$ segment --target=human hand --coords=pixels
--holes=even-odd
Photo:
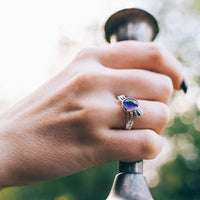
[[[131,41],[127,41],[103,47],[87,49],[79,53],[75,59],[61,72],[54,77],[29,96],[0,116],[1,123],[0,130],[0,150],[1,154],[0,163],[0,185],[4,187],[8,186],[29,184],[41,181],[65,176],[99,164],[115,160],[128,161],[133,161],[153,158],[160,152],[162,145],[160,134],[169,120],[169,112],[168,105],[173,89],[179,89],[183,79],[181,65],[176,59],[163,48],[153,43],[146,43]],[[122,94],[138,99],[144,115],[134,121],[133,130],[124,130],[126,114],[122,109],[120,103],[116,97]]]

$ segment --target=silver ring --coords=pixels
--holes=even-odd
[[[127,114],[126,124],[125,129],[127,130],[131,130],[134,122],[134,115],[138,116],[136,117],[138,118],[143,115],[143,113],[141,109],[139,107],[139,103],[136,99],[128,97],[123,96],[125,95],[121,95],[117,97],[121,102],[122,107],[123,109]]]

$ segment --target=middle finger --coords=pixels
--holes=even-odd
[[[112,70],[111,76],[109,83],[109,87],[114,96],[118,96],[123,94],[123,95],[136,98],[137,99],[150,100],[155,101],[159,101],[167,104],[171,96],[173,89],[172,81],[169,77],[165,75],[143,70],[133,69],[135,70]]]

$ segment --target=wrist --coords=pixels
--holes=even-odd
[[[0,162],[0,190],[8,186],[12,186],[12,180],[11,170],[10,170],[13,165],[12,160],[13,160],[11,154],[12,156],[12,146],[10,142],[9,141],[9,125],[6,125],[7,123],[5,119],[1,120],[0,118],[1,123],[0,124]],[[2,117],[2,116],[0,117],[1,119]]]

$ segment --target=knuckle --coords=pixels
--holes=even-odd
[[[85,137],[95,135],[95,131],[93,130],[98,130],[97,127],[98,124],[97,123],[95,120],[97,116],[96,117],[97,113],[96,110],[91,108],[85,107],[83,108],[85,109],[81,109],[83,110],[79,112],[79,118],[78,116],[76,120],[77,124],[77,129],[80,130],[79,128],[81,127],[82,131],[81,132],[85,134]]]
[[[82,112],[82,117],[83,121],[90,122],[91,126],[95,125],[95,127],[98,123],[101,127],[103,125],[101,124],[104,117],[105,112],[104,111],[102,103],[94,101],[93,100],[92,98],[91,101],[87,102],[89,101],[83,103],[82,106],[84,108]]]
[[[93,88],[97,88],[104,84],[105,85],[107,80],[109,80],[109,75],[103,68],[101,69],[93,69],[85,71],[79,72],[76,78],[76,83],[81,89],[86,88],[86,89]]]
[[[74,84],[74,90],[76,87],[76,90],[81,91],[85,91],[86,87],[87,89],[89,79],[88,78],[88,74],[85,72],[79,72],[74,79],[73,84],[74,82],[73,86]]]
[[[77,54],[76,59],[79,60],[85,59],[93,57],[94,58],[95,57],[97,52],[97,48],[93,47],[88,47],[90,48],[86,48],[82,50]]]
[[[89,106],[91,107],[87,107],[87,110],[86,108],[84,116],[87,120],[88,118],[88,121],[95,121],[97,118],[98,113],[99,115],[99,108],[96,106]]]
[[[166,97],[167,99],[171,97],[173,90],[173,84],[171,78],[167,77],[169,76],[162,75],[163,84],[163,88],[162,89],[163,93]]]
[[[152,130],[147,130],[149,131],[145,134],[144,139],[142,150],[143,150],[144,157],[147,159],[151,159],[156,157],[160,151],[161,151],[162,147],[161,137],[158,135]]]
[[[93,72],[88,72],[89,71],[85,72],[79,72],[79,73],[76,78],[76,82],[78,85],[79,86],[82,88],[85,86],[85,87],[89,86],[91,82],[97,80],[95,79],[97,75],[97,74]]]
[[[150,43],[149,48],[149,54],[150,60],[156,64],[160,65],[163,61],[163,47],[159,45],[154,43]]]
[[[76,81],[81,84],[84,84],[88,82],[89,80],[90,82],[90,78],[91,74],[90,72],[82,71],[81,73],[80,71],[76,78]]]
[[[170,112],[169,108],[166,104],[162,103],[160,103],[159,110],[160,110],[159,115],[159,119],[158,117],[159,121],[159,124],[161,129],[163,129],[169,121],[170,119]]]

